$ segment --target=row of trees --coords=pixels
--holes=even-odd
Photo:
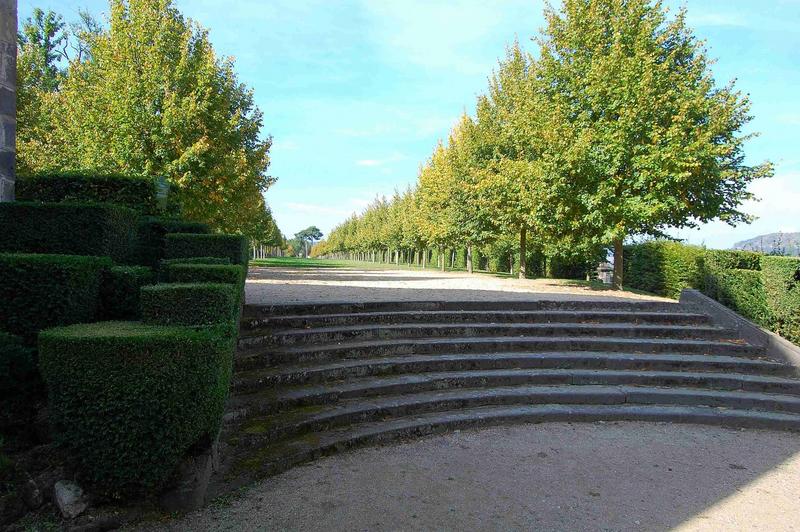
[[[501,246],[513,237],[518,242],[520,276],[525,276],[526,248],[533,246],[550,257],[593,256],[600,247],[614,250],[614,285],[622,286],[622,244],[631,235],[665,236],[669,228],[693,227],[716,218],[734,224],[751,220],[739,207],[752,196],[748,191],[749,182],[772,175],[772,164],[746,165],[742,146],[751,136],[741,132],[751,119],[749,99],[730,84],[720,87],[714,82],[706,49],[687,26],[684,9],[672,17],[659,0],[565,0],[560,9],[546,8],[546,27],[535,41],[538,46],[535,56],[514,42],[490,79],[488,90],[478,98],[474,114],[461,116],[446,142],[440,142],[421,169],[416,187],[387,201],[380,198],[363,213],[339,225],[315,251],[319,255],[347,252],[379,252],[383,250]]]
[[[275,179],[267,174],[272,138],[261,136],[262,114],[254,103],[252,91],[238,80],[232,59],[218,57],[209,40],[207,31],[191,20],[185,19],[169,0],[110,0],[107,24],[102,24],[83,11],[78,22],[67,26],[60,15],[37,9],[23,25],[19,36],[18,69],[18,168],[19,174],[76,170],[167,177],[177,188],[186,218],[207,222],[220,231],[243,233],[260,244],[275,245],[283,240],[263,196]]]

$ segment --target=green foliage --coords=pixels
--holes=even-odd
[[[224,257],[229,259],[232,264],[247,266],[249,259],[247,240],[244,236],[215,234],[167,234],[166,239],[166,250],[165,255],[167,259],[199,257]]]
[[[762,254],[757,252],[740,250],[707,250],[705,258],[706,267],[712,267],[717,269],[761,270],[760,265]]]
[[[0,203],[0,227],[14,229],[0,231],[0,252],[49,253],[101,256],[107,256],[119,262],[129,260],[133,252],[135,232],[138,216],[136,211],[120,206],[105,204],[14,202]]]
[[[684,288],[697,288],[702,287],[703,279],[703,269],[704,249],[697,246],[691,246],[672,241],[657,240],[625,247],[625,275],[627,286],[672,298],[678,298]]]
[[[146,216],[141,218],[137,227],[137,263],[157,268],[161,259],[165,256],[166,244],[166,235],[170,233],[210,233],[210,228],[206,224],[176,219]]]
[[[6,333],[0,332],[0,398],[5,400],[18,399],[27,395],[31,382],[36,378],[36,363],[34,357],[34,350],[24,344],[21,338]]]
[[[142,322],[152,325],[182,325],[193,326],[235,322],[238,313],[236,296],[238,287],[220,283],[187,283],[185,284],[161,284],[145,287],[141,289]]]
[[[97,318],[100,307],[100,289],[104,275],[113,265],[110,259],[101,257],[33,254],[0,254],[0,302],[0,328],[8,332],[22,337],[29,343],[34,342],[38,331],[55,326],[91,321]]]
[[[762,279],[762,273],[756,270],[734,269],[719,270],[716,276],[716,299],[724,305],[736,311],[753,322],[766,326],[770,324],[771,314],[767,304],[767,297]]]
[[[96,202],[120,205],[145,213],[152,213],[157,207],[155,179],[116,175],[102,175],[71,172],[67,173],[46,174],[21,177],[16,182],[16,199],[46,202]]]
[[[155,274],[151,268],[143,266],[115,266],[105,273],[101,290],[102,304],[102,318],[108,320],[118,320],[137,319],[141,316],[140,297],[140,289],[144,286],[156,283]]]
[[[36,69],[25,69],[18,85],[25,101],[18,122],[18,165],[21,174],[75,170],[143,176],[163,176],[176,186],[184,214],[191,219],[202,220],[218,230],[261,236],[270,232],[272,218],[262,195],[275,180],[267,174],[272,138],[262,138],[263,115],[255,104],[253,92],[238,80],[232,59],[216,55],[206,30],[180,13],[170,0],[110,0],[107,12],[108,27],[88,27],[77,40],[82,48],[81,56],[70,61],[56,91],[46,90],[37,83]]]
[[[724,291],[726,283],[722,278],[729,270],[760,270],[761,254],[749,251],[731,250],[707,250],[704,259],[704,278],[701,290],[710,297],[719,301],[727,297]],[[764,321],[755,320],[763,325]],[[758,286],[761,286],[760,277]]]
[[[243,267],[236,265],[196,264],[190,264],[176,263],[167,266],[167,276],[170,282],[175,283],[206,283],[204,282],[233,284],[240,287],[244,285],[245,277],[246,274]]]
[[[761,266],[768,305],[773,319],[774,330],[791,341],[800,344],[800,258],[795,257],[763,256],[761,260]]]
[[[57,441],[73,455],[83,479],[93,485],[97,492],[112,496],[136,495],[162,488],[192,446],[209,442],[217,433],[229,387],[236,331],[231,325],[203,328],[150,326],[132,322],[100,322],[52,329],[41,333],[39,346],[40,368],[48,390],[50,417]]]

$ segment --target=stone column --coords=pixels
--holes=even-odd
[[[14,201],[16,136],[16,48],[17,26],[17,0],[0,0],[0,201]]]

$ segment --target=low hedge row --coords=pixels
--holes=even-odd
[[[632,246],[627,246],[625,250],[625,276],[627,285],[670,297],[678,297],[682,288],[696,288],[755,322],[778,333],[796,343],[800,343],[800,258],[794,257],[769,256],[747,251],[727,250],[710,250],[668,241],[654,241]]]
[[[774,330],[786,338],[800,345],[800,257],[786,257],[764,256],[761,260],[761,265],[766,297],[772,317]]]
[[[12,202],[0,203],[0,226],[14,229],[0,232],[0,252],[83,255],[111,257],[114,261],[123,262],[130,260],[134,242],[136,226],[139,216],[135,210],[107,204]]]
[[[141,288],[142,322],[152,325],[175,325],[198,326],[226,323],[235,323],[237,316],[237,293],[238,287],[221,283],[166,283]]]
[[[247,266],[249,259],[248,243],[246,237],[235,235],[211,234],[166,234],[166,250],[165,257],[169,259],[213,256],[214,257],[227,257],[232,264]]]
[[[100,307],[100,290],[105,273],[114,265],[108,257],[32,254],[0,254],[0,322],[0,328],[10,333],[21,336],[28,342],[34,342],[39,331],[53,326],[93,321],[98,318]]]
[[[761,324],[769,324],[771,314],[767,302],[767,298],[762,280],[761,272],[755,270],[735,269],[720,270],[714,277],[716,300],[754,322]]]
[[[137,228],[137,260],[139,264],[157,267],[160,261],[165,257],[166,247],[166,235],[172,233],[210,234],[210,228],[206,224],[175,219],[150,216],[145,216],[140,219]]]
[[[144,213],[155,212],[157,205],[157,187],[155,179],[111,174],[103,175],[74,173],[63,173],[22,176],[16,181],[16,195],[18,199],[43,202],[61,202],[68,201],[109,203],[125,206]]]
[[[626,286],[677,299],[684,288],[695,287],[702,287],[704,274],[703,265],[705,249],[698,246],[690,246],[670,241],[650,241],[638,245],[626,246],[624,250],[624,277]]]
[[[140,290],[143,286],[152,285],[157,281],[153,270],[145,266],[116,266],[107,271],[104,277],[101,293],[102,305],[102,318],[108,320],[122,320],[137,319],[141,316],[140,299]]]
[[[50,404],[50,417],[58,442],[71,452],[78,464],[82,477],[110,495],[121,496],[152,492],[164,486],[191,447],[209,442],[218,431],[230,382],[236,331],[233,325],[200,328],[152,326],[129,322],[103,322],[56,328],[41,332],[39,346],[40,368],[48,389]]]

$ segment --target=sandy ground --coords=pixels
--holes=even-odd
[[[575,283],[543,279],[530,279],[522,280],[483,274],[470,275],[457,272],[440,272],[432,270],[390,270],[343,268],[305,268],[299,269],[251,267],[246,288],[246,300],[248,304],[280,304],[284,303],[377,301],[492,300],[498,301],[547,299],[552,300],[578,299],[609,300],[629,299],[638,300],[658,300],[659,298],[627,292],[616,292],[594,289]]]
[[[675,530],[690,531],[767,530],[771,531],[800,530],[800,507],[797,503],[797,488],[800,484],[800,440],[795,434],[752,430],[744,431],[701,426],[625,422],[581,424],[562,423],[506,427],[461,432],[378,448],[365,449],[321,460],[257,484],[231,503],[211,507],[169,524],[146,527],[150,530],[320,530]]]

